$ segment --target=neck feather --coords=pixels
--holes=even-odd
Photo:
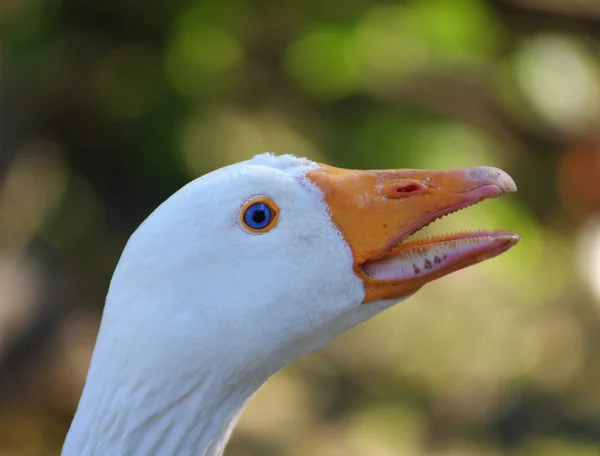
[[[62,456],[145,456],[153,454],[191,454],[203,456],[220,456],[241,411],[252,395],[273,372],[260,369],[236,370],[236,363],[229,362],[226,356],[216,350],[214,341],[220,340],[215,324],[197,328],[188,323],[194,320],[183,311],[176,316],[168,310],[171,299],[158,293],[135,296],[121,287],[118,294],[109,292],[99,333],[83,393],[75,416],[63,448]],[[169,325],[162,324],[170,318]]]
[[[81,400],[62,452],[62,456],[98,456],[103,455],[128,456],[156,454],[195,454],[205,456],[220,456],[243,408],[260,384],[229,384],[222,379],[209,375],[200,379],[195,372],[163,384],[155,380],[165,377],[159,375],[151,381],[141,379],[125,381],[120,379],[115,383],[106,374],[101,354],[96,351]]]

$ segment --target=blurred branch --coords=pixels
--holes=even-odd
[[[578,19],[593,20],[600,20],[600,2],[593,0],[503,0],[497,0],[501,3],[510,4],[522,9],[528,10],[533,13],[541,13],[554,15],[567,16]]]

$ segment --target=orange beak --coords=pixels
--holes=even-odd
[[[516,184],[504,171],[489,167],[436,171],[414,170],[392,170],[360,171],[340,169],[320,163],[320,168],[308,173],[307,177],[323,191],[325,201],[329,206],[333,220],[352,250],[355,273],[362,279],[365,289],[365,303],[381,299],[398,299],[413,293],[427,283],[450,273],[498,255],[506,251],[521,239],[517,234],[507,231],[476,231],[444,235],[425,239],[406,241],[406,238],[438,218],[489,198],[516,191]]]

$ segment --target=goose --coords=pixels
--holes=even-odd
[[[486,199],[516,191],[516,185],[506,172],[490,167],[447,170],[347,170],[289,155],[260,154],[246,161],[216,170],[189,183],[159,206],[131,236],[120,258],[109,287],[100,327],[82,395],[62,450],[62,456],[221,455],[245,405],[269,377],[297,359],[328,344],[336,336],[414,294],[427,283],[507,251],[521,239],[511,231],[468,231],[420,239],[407,238],[438,218]]]

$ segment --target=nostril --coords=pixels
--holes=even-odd
[[[409,184],[401,185],[396,187],[396,190],[395,188],[396,193],[403,193],[401,194],[412,193],[421,190],[421,186],[415,183],[411,183]]]
[[[408,197],[422,193],[427,187],[419,182],[414,180],[404,180],[399,182],[391,182],[385,185],[381,190],[382,194],[387,198],[394,199],[400,199]]]

